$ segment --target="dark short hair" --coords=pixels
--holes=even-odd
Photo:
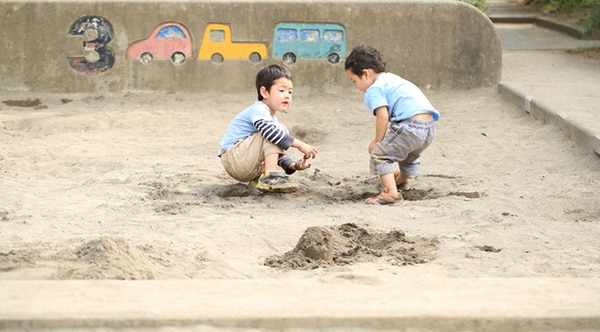
[[[263,68],[257,73],[255,85],[257,90],[258,96],[259,101],[264,100],[260,92],[260,88],[263,86],[269,91],[272,86],[277,79],[284,77],[293,82],[292,75],[288,69],[280,65],[274,64]]]
[[[358,76],[362,76],[363,69],[373,69],[377,73],[385,72],[386,64],[383,57],[383,54],[373,47],[365,44],[361,44],[353,49],[345,61],[345,70],[349,70]]]

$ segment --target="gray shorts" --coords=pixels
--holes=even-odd
[[[396,170],[393,163],[398,163],[399,168],[402,173],[411,176],[417,174],[420,162],[419,158],[421,154],[432,142],[435,134],[434,121],[425,122],[413,120],[407,120],[399,122],[391,122],[382,141],[377,144],[370,156],[370,168],[371,174],[380,175],[392,173]]]

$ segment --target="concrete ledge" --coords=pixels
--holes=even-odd
[[[586,151],[600,155],[600,135],[593,133],[580,123],[566,115],[564,115],[554,111],[549,107],[543,103],[536,100],[533,100],[531,104],[531,113],[533,117],[540,120],[545,123],[553,124],[560,128],[568,137],[579,145]]]
[[[488,17],[474,7],[455,0],[417,0],[336,2],[332,1],[189,1],[4,1],[0,2],[0,12],[4,13],[0,26],[4,36],[0,41],[0,87],[3,91],[65,93],[116,93],[139,92],[168,93],[187,92],[253,92],[255,73],[264,65],[283,62],[281,58],[272,58],[274,27],[280,22],[319,23],[334,23],[345,27],[347,52],[360,43],[367,43],[381,49],[388,63],[388,69],[425,88],[446,89],[465,89],[496,86],[500,78],[502,56],[500,43],[494,27]],[[170,58],[156,59],[148,64],[126,57],[128,48],[134,43],[151,37],[151,32],[162,23],[180,23],[186,27],[192,40],[192,53],[182,64],[173,64]],[[212,23],[230,24],[232,42],[265,44],[270,54],[257,64],[245,59],[227,59],[221,64],[198,58],[206,28]],[[343,68],[344,54],[339,63],[329,63],[324,59],[305,59],[290,66],[294,75],[296,88],[319,92],[338,92],[355,89],[346,78]],[[104,61],[107,47],[114,53],[114,61]],[[78,71],[69,66],[75,65],[84,68]],[[92,50],[100,47],[105,53]],[[113,32],[106,33],[110,24]]]
[[[519,107],[526,112],[531,114],[532,117],[545,123],[556,125],[565,133],[567,137],[575,142],[586,151],[600,155],[600,133],[593,133],[582,124],[554,110],[549,106],[531,96],[529,96],[504,83],[500,83],[498,86],[499,91],[505,98]]]
[[[513,16],[497,15],[490,16],[490,20],[494,23],[505,23],[528,24],[533,24],[559,32],[563,33],[577,39],[588,40],[600,40],[600,31],[588,32],[585,29],[574,26],[542,17],[526,14],[528,15],[517,15]]]
[[[566,34],[570,36],[578,39],[589,40],[596,40],[600,39],[600,31],[592,32],[593,33],[588,32],[584,29],[545,18],[540,17],[536,19],[535,24],[547,28]]]
[[[527,24],[533,24],[535,23],[537,18],[535,16],[523,15],[524,16],[518,15],[520,16],[490,16],[491,21],[494,23],[506,23]]]
[[[437,331],[522,331],[591,330],[600,327],[600,280],[580,278],[416,278],[410,276],[377,278],[355,275],[330,275],[322,278],[285,279],[121,281],[0,281],[0,313],[0,329],[61,328],[154,328],[164,326],[187,327],[202,326],[217,329],[330,329],[364,331],[376,329],[399,329]]]
[[[505,84],[501,83],[498,86],[498,91],[509,101],[513,103],[526,112],[530,114],[531,102],[533,97],[527,95],[522,92],[515,89]]]

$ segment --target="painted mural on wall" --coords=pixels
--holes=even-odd
[[[227,59],[248,59],[251,63],[256,63],[267,57],[267,47],[265,43],[249,42],[233,42],[231,36],[231,28],[229,24],[213,23],[208,25],[204,33],[204,37],[198,55],[199,60],[210,60],[215,63],[220,63]]]
[[[281,58],[287,64],[292,64],[296,62],[298,58],[317,59],[325,58],[331,63],[338,63],[346,53],[345,30],[340,24],[296,23],[278,23],[274,29],[272,58]]]
[[[157,26],[148,38],[134,43],[130,45],[126,53],[126,59],[139,59],[142,63],[147,64],[151,63],[155,59],[170,59],[173,64],[183,64],[187,58],[192,57],[192,41],[191,36],[187,28],[182,24],[174,22],[169,22]]]
[[[73,22],[68,31],[68,36],[75,36],[83,39],[82,46],[83,56],[68,57],[69,66],[76,71],[85,74],[93,75],[103,73],[112,68],[115,61],[114,53],[108,45],[111,41],[114,35],[114,31],[111,23],[103,17],[93,16],[84,16]]]
[[[281,59],[286,65],[292,65],[300,59],[326,59],[329,63],[336,64],[346,55],[346,31],[342,25],[334,23],[313,23],[281,22],[274,27],[271,54],[272,59]],[[182,23],[172,21],[160,24],[145,38],[129,45],[126,52],[126,59],[139,61],[144,64],[149,64],[156,60],[169,60],[175,65],[182,65],[193,56],[193,39],[189,29]],[[113,38],[114,31],[109,21],[102,17],[94,16],[86,16],[74,21],[69,30],[69,36],[77,36],[83,39],[83,56],[69,57],[69,65],[77,72],[90,75],[103,73],[112,68],[115,61],[114,53],[107,45]],[[210,23],[206,26],[196,60],[208,60],[216,64],[229,60],[247,60],[252,63],[257,63],[269,56],[267,42],[251,42],[233,41],[230,23]]]

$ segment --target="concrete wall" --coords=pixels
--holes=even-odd
[[[0,40],[0,91],[68,93],[121,93],[147,91],[163,93],[190,92],[246,92],[254,90],[254,78],[257,70],[267,64],[284,62],[269,56],[256,64],[246,60],[226,60],[220,64],[197,58],[206,26],[210,23],[230,23],[233,40],[243,42],[264,42],[271,55],[274,26],[280,22],[307,22],[338,23],[346,28],[347,55],[353,47],[366,42],[380,49],[388,62],[388,69],[424,87],[439,89],[465,89],[497,85],[501,75],[501,49],[499,40],[491,21],[476,8],[456,0],[338,1],[268,1],[133,1],[0,1],[0,26],[3,36]],[[192,39],[193,56],[177,66],[168,60],[157,59],[148,65],[126,57],[127,48],[135,42],[147,38],[160,23],[179,22],[189,29]],[[83,50],[84,40],[88,39],[87,47],[93,46],[94,36],[73,33],[72,25],[87,16],[105,19],[114,28],[107,45],[114,54],[114,62],[95,73],[73,70],[68,58],[76,58],[88,53]],[[323,59],[300,59],[289,67],[294,75],[296,88],[314,91],[339,92],[354,88],[344,74],[343,57],[339,63],[332,64]]]

